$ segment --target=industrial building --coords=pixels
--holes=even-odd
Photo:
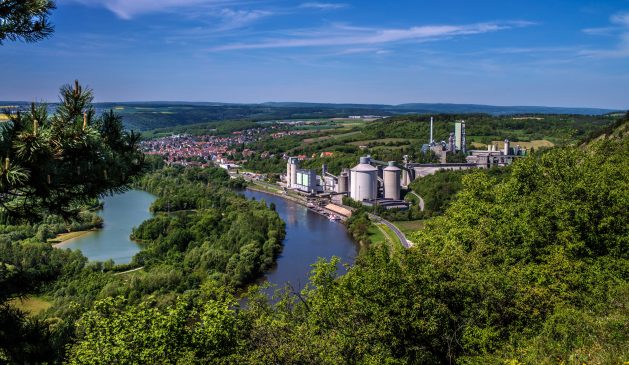
[[[299,159],[296,157],[289,157],[287,161],[286,187],[289,188],[293,188],[296,183],[297,179],[297,171],[299,168]]]
[[[465,121],[460,121],[462,122],[456,122],[455,125],[454,139],[455,149],[457,151],[461,151],[465,153],[466,151],[466,140]]]
[[[480,168],[488,168],[496,166],[507,166],[511,164],[515,158],[526,156],[527,152],[526,149],[522,149],[518,144],[515,148],[511,148],[510,141],[506,138],[502,149],[497,149],[497,146],[492,144],[487,146],[487,150],[474,150],[470,151],[470,156],[466,157],[467,162],[475,165]]]
[[[360,202],[364,200],[372,200],[377,198],[377,187],[378,169],[370,164],[371,160],[370,157],[360,157],[359,164],[354,167],[350,170],[350,195],[353,200]]]
[[[318,184],[317,183],[317,178],[316,174],[314,170],[300,169],[296,171],[296,179],[292,187],[298,190],[305,192],[312,193],[316,193],[318,189],[317,188]]]

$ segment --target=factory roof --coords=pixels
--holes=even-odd
[[[365,172],[377,171],[378,169],[375,167],[369,164],[362,164],[362,163],[357,165],[351,169],[352,171]]]
[[[385,171],[401,171],[401,169],[396,166],[395,167],[394,161],[390,161],[387,167],[382,170]]]

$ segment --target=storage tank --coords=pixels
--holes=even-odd
[[[292,188],[297,182],[297,171],[299,168],[299,162],[298,158],[294,157],[289,157],[287,165],[287,187]]]
[[[338,187],[337,192],[340,193],[347,193],[349,190],[349,171],[345,169],[344,170],[339,176],[338,181]]]
[[[510,141],[507,139],[505,139],[504,142],[504,155],[509,155],[510,149]]]
[[[389,199],[400,200],[400,194],[401,184],[400,180],[401,176],[401,169],[395,166],[395,161],[389,161],[387,167],[383,170],[384,192],[384,198]]]
[[[356,201],[361,202],[364,200],[372,200],[377,198],[377,175],[378,169],[375,167],[369,164],[371,158],[367,157],[360,157],[360,163],[351,169],[350,180],[350,197]]]

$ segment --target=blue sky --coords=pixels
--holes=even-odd
[[[338,2],[262,0],[57,0],[58,8],[52,13],[56,31],[52,38],[36,44],[6,43],[0,47],[0,76],[4,86],[0,91],[0,100],[55,100],[58,87],[77,78],[94,89],[98,101],[144,101],[149,100],[247,102],[284,101],[383,103],[431,102],[629,108],[629,0],[472,1],[468,0],[416,1],[346,1]]]

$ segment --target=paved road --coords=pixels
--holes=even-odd
[[[421,211],[424,211],[424,208],[425,204],[423,198],[420,196],[415,192],[411,190],[410,193],[416,196],[419,200],[419,206]]]
[[[380,217],[373,214],[369,213],[369,217],[373,220],[384,224],[394,232],[403,246],[406,248],[410,248],[412,246],[410,242],[406,239],[405,235],[392,223]]]
[[[121,272],[116,273],[113,275],[120,275],[129,273],[141,270],[145,267],[143,266],[133,269]]]

